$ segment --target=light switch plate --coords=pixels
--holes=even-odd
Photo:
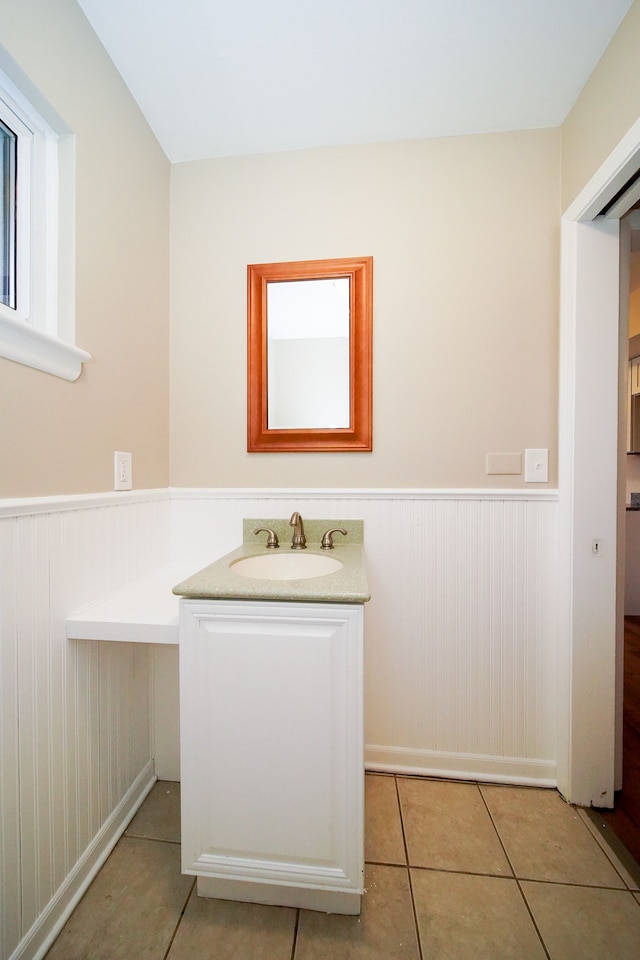
[[[520,453],[489,453],[486,458],[486,474],[511,474],[513,475],[522,473],[522,458]]]
[[[545,448],[541,449],[525,449],[525,482],[530,483],[539,483],[548,482],[548,449]]]

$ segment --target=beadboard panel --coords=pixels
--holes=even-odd
[[[166,492],[163,497],[50,499],[45,507],[42,501],[3,503],[0,513],[0,831],[0,959],[42,956],[45,917],[49,937],[69,906],[68,897],[77,892],[70,880],[143,770],[150,768],[150,647],[143,645],[66,640],[63,619],[75,608],[111,592],[169,559],[169,504]],[[148,784],[148,772],[140,782]]]
[[[371,602],[366,605],[365,664],[365,732],[367,765],[371,768],[513,782],[555,782],[556,494],[552,491],[255,491],[205,489],[0,502],[0,960],[39,958],[147,786],[153,751],[149,714],[162,691],[151,694],[153,646],[65,640],[64,619],[70,612],[171,561],[193,563],[194,570],[236,547],[241,537],[243,517],[286,517],[297,508],[308,518],[363,519]]]
[[[194,559],[194,571],[239,545],[244,517],[288,517],[296,508],[307,518],[364,519],[365,553],[372,599],[366,606],[365,675],[365,757],[369,768],[512,782],[555,784],[556,622],[555,584],[557,501],[556,491],[311,491],[173,490],[172,497],[174,560]]]

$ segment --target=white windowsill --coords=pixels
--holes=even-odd
[[[24,322],[13,320],[0,314],[0,356],[70,381],[76,381],[82,372],[82,364],[91,359],[91,355],[80,348],[38,330]]]

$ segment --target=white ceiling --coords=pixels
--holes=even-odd
[[[548,127],[562,123],[633,0],[78,0],[171,161],[327,146]]]

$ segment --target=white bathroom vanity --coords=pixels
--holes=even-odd
[[[352,520],[349,541],[323,551],[319,534],[303,552],[292,552],[279,521],[245,521],[244,545],[174,588],[180,596],[180,732],[183,872],[197,876],[198,895],[298,907],[349,914],[360,913],[364,866],[363,655],[364,603],[369,597],[363,561],[362,524]],[[252,531],[257,527],[278,528],[283,547],[268,550]],[[319,530],[331,527],[332,521],[316,521]]]

